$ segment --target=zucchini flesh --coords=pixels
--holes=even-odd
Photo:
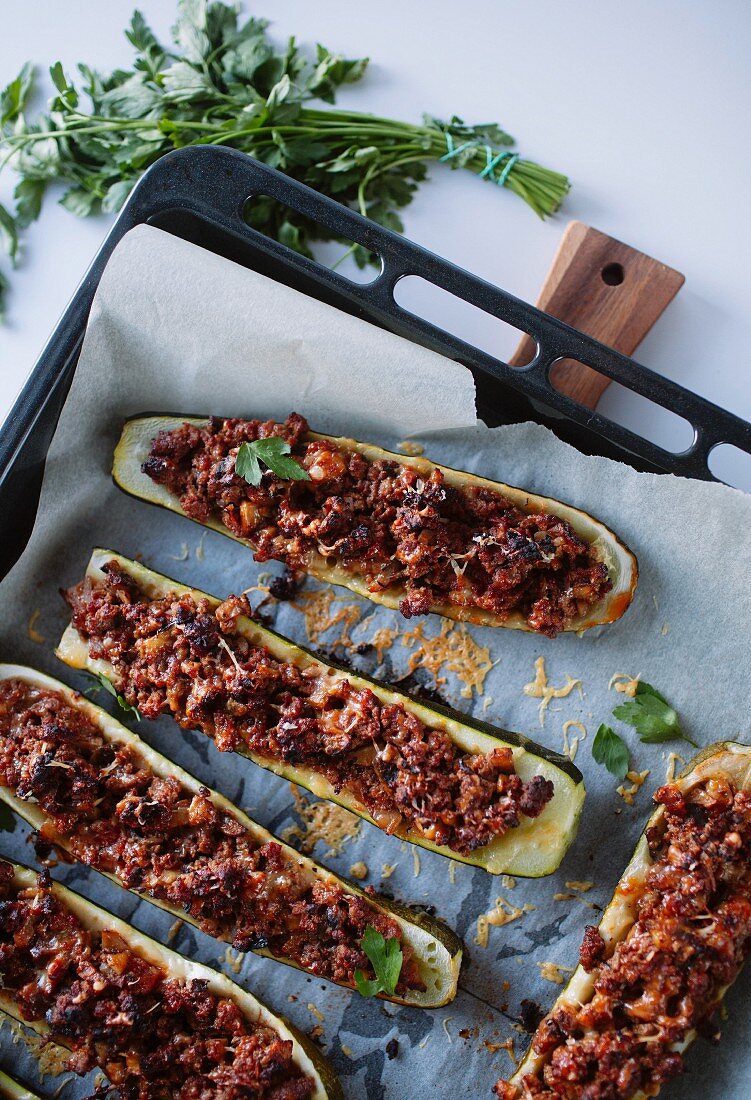
[[[635,556],[608,527],[583,511],[560,501],[530,493],[519,488],[433,463],[423,457],[410,457],[344,437],[335,437],[309,432],[307,439],[329,440],[342,450],[359,453],[368,461],[386,461],[413,468],[426,477],[435,469],[441,470],[447,485],[458,488],[481,487],[502,495],[524,512],[552,514],[566,521],[581,538],[595,548],[599,558],[607,567],[612,589],[587,611],[566,623],[564,631],[579,631],[615,621],[622,616],[632,601],[638,578],[638,566]],[[185,516],[177,497],[142,471],[141,466],[148,456],[153,439],[161,431],[175,430],[185,423],[203,427],[209,422],[207,417],[189,417],[151,415],[135,417],[127,421],[115,451],[112,472],[115,483],[127,494]],[[377,592],[371,591],[365,578],[315,552],[305,570],[320,581],[342,586],[373,602],[397,610],[406,591],[399,585]],[[532,631],[523,614],[514,610],[506,618],[485,609],[438,601],[431,606],[431,611],[453,620],[527,631]],[[236,535],[213,515],[201,524],[251,548],[253,543]]]
[[[36,1094],[27,1089],[0,1069],[0,1097],[9,1100],[39,1100]]]
[[[282,1040],[293,1042],[292,1062],[301,1074],[312,1079],[314,1083],[311,1100],[344,1100],[341,1087],[331,1067],[312,1041],[292,1027],[281,1017],[274,1014],[251,994],[221,973],[185,957],[156,941],[60,883],[52,881],[50,889],[54,897],[84,928],[93,933],[114,932],[125,942],[130,952],[165,971],[167,978],[186,983],[195,980],[205,982],[207,991],[218,998],[232,1000],[247,1020],[275,1031]],[[51,1029],[44,1020],[28,1021],[23,1017],[10,993],[0,988],[0,1010],[44,1038],[51,1037]],[[14,871],[14,883],[18,889],[34,889],[39,877],[31,869],[19,864],[12,864]],[[52,1043],[61,1046],[62,1040],[55,1038]]]
[[[403,941],[414,955],[425,990],[408,990],[401,996],[383,997],[394,1002],[429,1008],[442,1006],[455,997],[462,955],[461,940],[442,922],[385,898],[372,897],[353,883],[346,881],[284,843],[246,815],[217,791],[208,791],[209,797],[218,810],[233,818],[262,845],[272,841],[278,844],[291,864],[297,867],[301,876],[337,885],[347,893],[365,898],[369,906],[384,913],[398,923]],[[111,743],[127,745],[150,772],[161,778],[173,777],[193,795],[207,788],[194,777],[154,750],[105,711],[62,683],[33,669],[23,666],[0,664],[0,681],[20,680],[35,687],[54,692],[96,726],[104,738]],[[53,832],[49,817],[36,802],[22,799],[7,787],[0,786],[0,797],[35,830],[44,830],[44,838],[76,859],[75,854],[65,836]],[[194,927],[200,927],[200,921],[183,910],[149,894],[133,889],[135,893]],[[258,948],[255,953],[278,960],[298,969],[303,969],[292,959],[272,954],[268,949]],[[108,873],[108,878],[123,887],[122,880]],[[341,983],[351,989],[353,983]]]
[[[568,758],[537,745],[520,735],[501,730],[443,707],[419,703],[405,695],[328,661],[324,665],[313,653],[252,620],[241,616],[237,621],[237,631],[254,645],[265,648],[277,660],[291,663],[301,669],[312,669],[331,680],[347,680],[355,689],[368,688],[382,705],[397,704],[416,716],[423,724],[446,733],[463,753],[486,753],[505,745],[512,749],[515,771],[525,783],[537,774],[554,782],[554,795],[537,818],[522,817],[519,825],[467,855],[429,841],[415,829],[406,829],[395,834],[416,844],[459,861],[481,867],[493,874],[506,873],[521,877],[539,877],[553,872],[559,865],[577,830],[585,793],[582,775]],[[174,581],[112,551],[99,548],[93,552],[85,575],[95,583],[105,580],[104,565],[114,560],[149,598],[162,598],[170,593],[188,594],[195,600],[207,600],[213,609],[221,603],[217,598]],[[328,780],[313,768],[269,759],[238,745],[238,750],[256,763],[377,825],[376,821],[346,787],[337,792]],[[87,642],[72,624],[67,627],[55,654],[71,667],[88,670],[118,681],[111,663],[90,657]]]
[[[638,903],[645,890],[647,876],[653,864],[647,839],[647,830],[664,828],[665,808],[661,804],[651,815],[638,841],[633,855],[620,880],[598,926],[605,948],[605,958],[609,959],[619,944],[626,940],[638,917]],[[685,795],[710,779],[726,780],[736,791],[751,791],[751,746],[733,742],[717,742],[698,753],[673,783]],[[589,973],[580,963],[552,1007],[548,1016],[567,1006],[574,1008],[587,1005],[593,999],[597,966]],[[531,1044],[508,1083],[516,1087],[516,1097],[527,1096],[523,1089],[524,1078],[529,1076],[540,1081],[551,1054],[538,1054]],[[680,1054],[684,1053],[697,1036],[696,1028],[691,1028],[680,1042],[673,1043],[669,1049]],[[621,1093],[623,1100],[643,1100],[658,1095],[659,1089],[647,1093],[642,1090]],[[729,985],[719,988],[716,1004],[721,1005]],[[553,1097],[553,1093],[546,1091],[542,1095]],[[507,1094],[502,1091],[498,1094],[504,1098]]]

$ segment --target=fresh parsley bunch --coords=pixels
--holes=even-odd
[[[20,233],[39,216],[49,183],[66,183],[61,205],[78,216],[117,211],[144,170],[170,150],[196,144],[226,145],[244,151],[398,232],[403,228],[398,211],[409,203],[432,162],[450,155],[449,166],[474,171],[516,193],[541,217],[555,212],[570,186],[566,177],[510,153],[514,140],[496,124],[467,125],[457,116],[445,122],[425,115],[421,126],[310,103],[334,103],[338,88],[362,79],[369,59],[347,59],[319,44],[312,55],[299,49],[293,37],[279,50],[267,36],[267,21],[253,17],[241,22],[237,6],[208,0],[180,0],[171,46],[162,46],[137,10],[126,33],[137,54],[132,68],[105,74],[79,63],[80,83],[75,85],[58,62],[49,70],[57,92],[46,111],[31,119],[26,112],[35,81],[31,63],[0,94],[0,168],[10,164],[19,174],[13,212],[0,205],[0,233],[12,263],[18,259]],[[329,237],[326,228],[268,199],[255,199],[248,216],[252,225],[304,255],[311,255],[311,242]],[[359,266],[375,261],[368,251],[357,245],[351,249]],[[7,282],[0,271],[0,315]]]

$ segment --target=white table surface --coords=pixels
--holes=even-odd
[[[340,102],[354,108],[417,121],[423,110],[442,117],[457,113],[469,121],[498,120],[517,137],[524,155],[570,174],[574,187],[561,215],[542,224],[519,199],[465,173],[438,167],[406,213],[407,233],[418,243],[533,302],[568,218],[578,218],[649,253],[685,273],[686,285],[639,349],[641,362],[751,420],[751,311],[749,307],[751,224],[748,209],[751,6],[744,0],[688,5],[682,0],[568,0],[472,0],[459,6],[454,0],[384,0],[371,4],[346,0],[277,0],[253,5],[253,12],[273,17],[275,35],[297,34],[299,42],[321,42],[350,56],[370,55],[373,64],[364,82],[343,92]],[[104,216],[81,222],[50,201],[40,222],[29,230],[22,268],[14,274],[8,321],[0,331],[0,418],[6,413],[111,222]],[[0,81],[5,84],[28,58],[44,67],[59,58],[70,73],[81,60],[103,70],[128,63],[132,52],[122,33],[135,3],[131,0],[28,0],[13,4],[0,37]],[[676,451],[686,444],[685,426],[626,392],[607,392],[600,409]],[[751,489],[751,462],[738,452],[717,462],[716,471],[731,482]],[[459,305],[442,314],[469,339],[492,339],[493,320],[460,318]],[[174,0],[140,0],[139,5],[158,33],[166,37],[175,9]],[[7,201],[13,180],[0,177],[0,201]],[[499,352],[510,352],[515,340],[500,340]]]

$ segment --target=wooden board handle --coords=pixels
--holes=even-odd
[[[566,228],[537,302],[537,307],[626,355],[631,355],[684,283],[684,275],[639,251],[580,222],[574,220]],[[594,409],[611,380],[574,360],[563,360],[553,366],[550,377],[555,388],[587,407]],[[535,342],[525,335],[508,363],[520,367],[531,361],[535,351]]]

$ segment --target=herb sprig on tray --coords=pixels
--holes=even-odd
[[[632,698],[616,707],[612,713],[615,718],[633,727],[642,743],[657,744],[676,739],[681,739],[698,748],[695,742],[683,732],[678,714],[658,690],[644,681],[636,679]],[[597,763],[605,766],[609,772],[622,780],[629,771],[630,752],[624,739],[608,725],[600,724],[592,744],[592,756]]]
[[[138,10],[125,33],[137,54],[132,68],[104,74],[85,64],[79,64],[80,81],[75,85],[58,62],[49,70],[57,92],[46,111],[31,119],[26,113],[34,88],[34,68],[28,63],[0,95],[0,169],[9,163],[19,174],[13,212],[0,205],[0,234],[12,263],[18,260],[21,232],[39,216],[49,184],[66,183],[61,205],[78,216],[117,211],[144,170],[169,151],[189,145],[227,145],[246,152],[398,232],[404,228],[398,211],[411,201],[431,162],[444,160],[453,168],[466,168],[514,192],[541,217],[554,213],[570,187],[566,177],[512,153],[513,139],[495,123],[468,125],[455,116],[445,121],[425,115],[420,125],[312,104],[333,104],[341,86],[361,80],[369,59],[348,59],[318,44],[313,54],[301,50],[293,37],[279,50],[267,36],[267,20],[252,17],[241,23],[236,6],[204,0],[181,0],[170,46],[161,45]],[[253,226],[309,257],[312,241],[330,238],[326,228],[261,196],[251,202],[247,216]],[[359,267],[377,260],[359,244],[351,249]],[[7,282],[0,272],[0,314]]]

